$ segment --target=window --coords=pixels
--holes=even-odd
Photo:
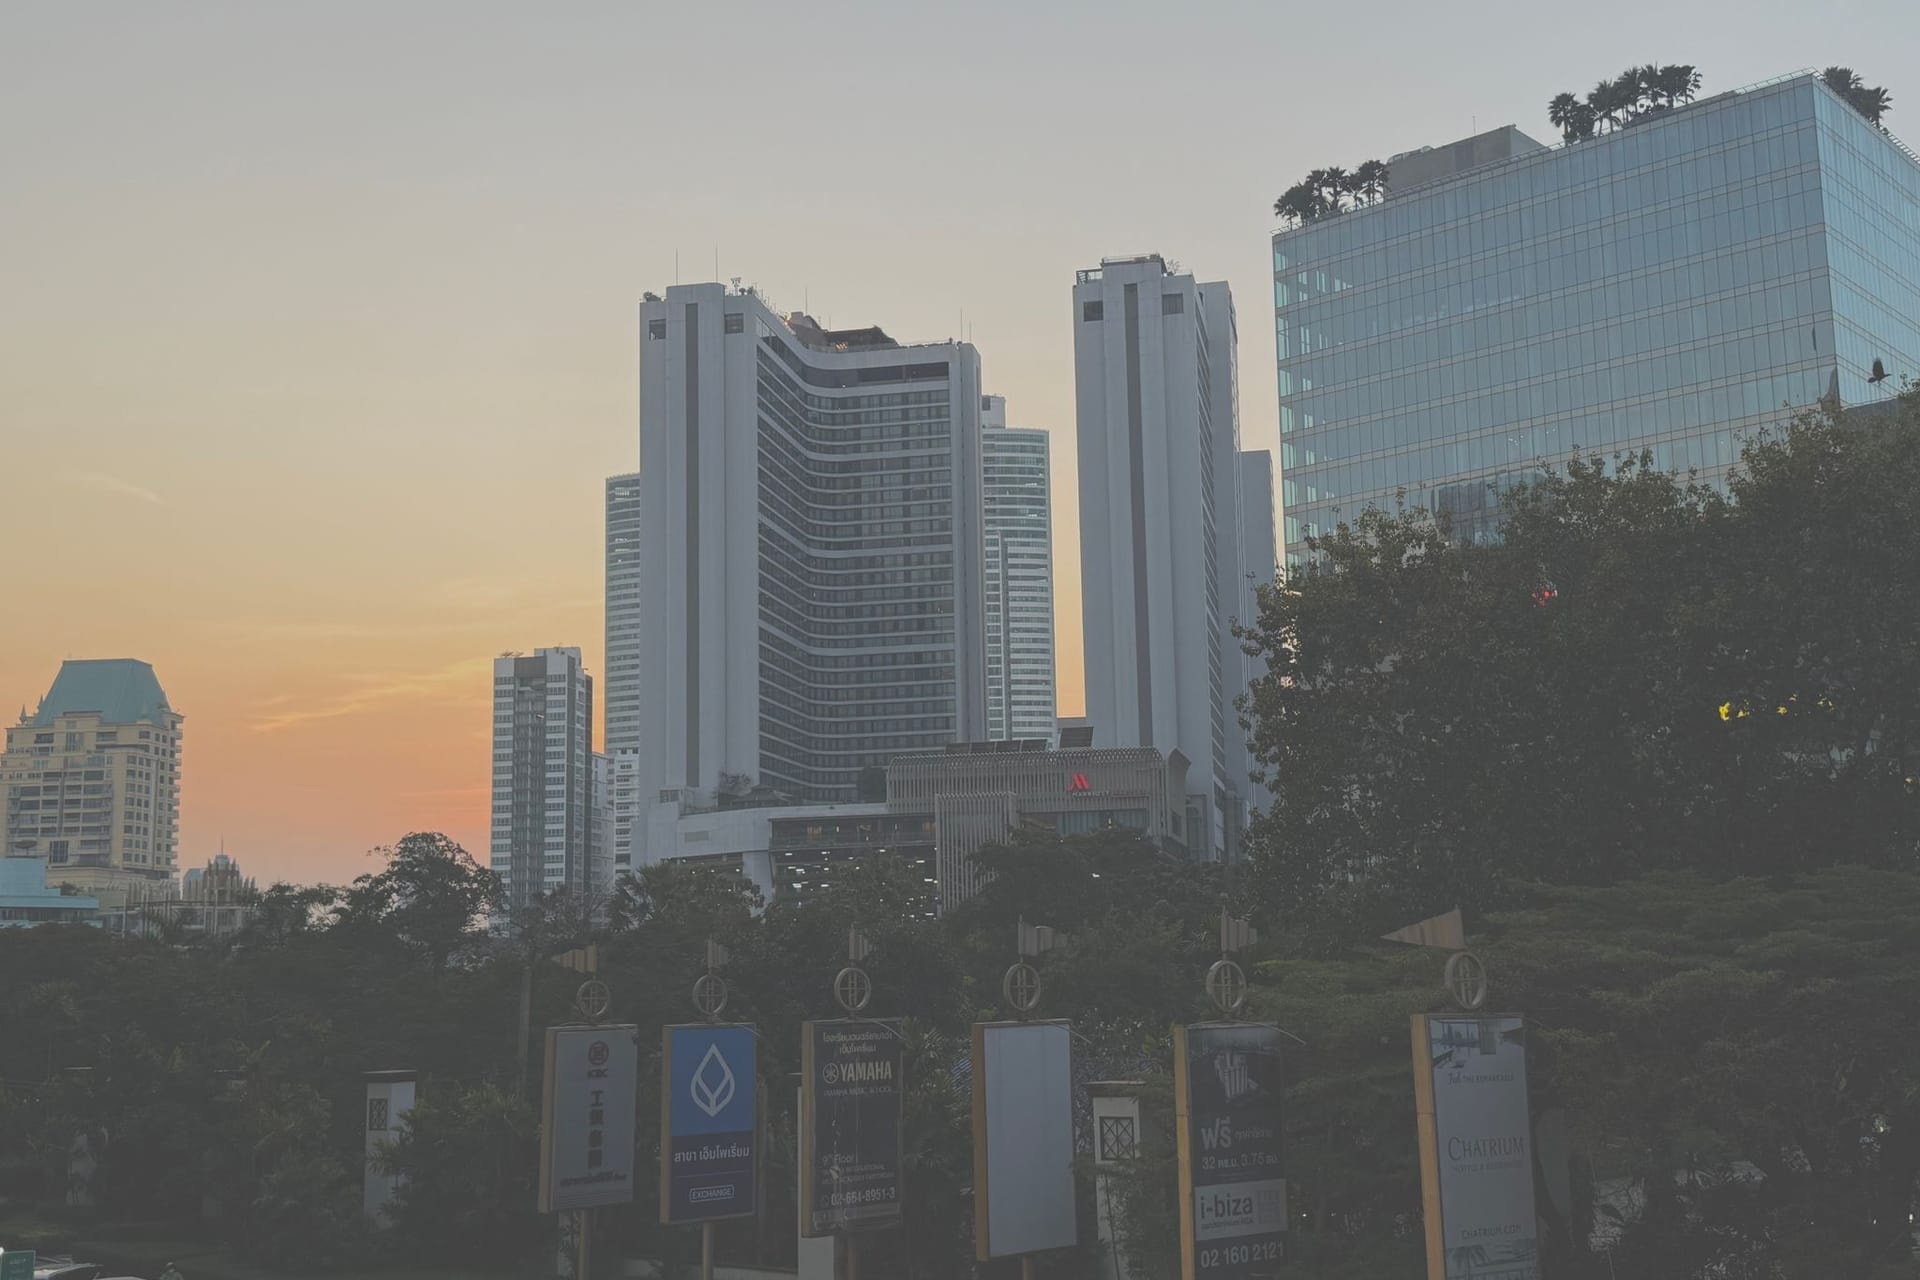
[[[725,313],[723,326],[725,334],[739,334],[744,332],[744,313]]]
[[[1099,1118],[1099,1149],[1098,1158],[1103,1161],[1115,1161],[1131,1157],[1136,1151],[1135,1121],[1131,1116],[1107,1115]]]
[[[388,1128],[389,1099],[385,1098],[368,1098],[368,1131],[373,1132],[385,1132]]]
[[[648,326],[648,336],[650,340],[657,340],[666,338],[667,324],[665,318],[650,320]]]
[[[1084,321],[1089,322],[1103,320],[1103,301],[1084,301],[1082,312]]]
[[[1165,294],[1162,298],[1162,315],[1175,315],[1184,313],[1184,294]]]

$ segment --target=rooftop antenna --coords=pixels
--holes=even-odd
[[[680,257],[679,250],[676,248],[674,255],[674,274],[676,287],[680,282]]]

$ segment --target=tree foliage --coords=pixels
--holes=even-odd
[[[1692,64],[1646,65],[1629,68],[1614,79],[1599,81],[1582,99],[1569,91],[1558,94],[1548,104],[1549,119],[1568,143],[1589,139],[1604,126],[1606,130],[1615,130],[1693,100],[1701,86],[1701,75]]]
[[[1920,728],[1920,585],[1910,567],[1920,561],[1920,402],[1910,395],[1896,412],[1837,423],[1815,414],[1748,448],[1727,497],[1651,469],[1643,459],[1584,459],[1508,496],[1502,538],[1496,545],[1461,546],[1425,511],[1368,512],[1314,544],[1315,568],[1263,593],[1260,619],[1246,641],[1268,664],[1248,696],[1254,744],[1276,798],[1252,830],[1264,902],[1279,915],[1334,935],[1466,902],[1493,904],[1514,881],[1601,883],[1659,867],[1757,875],[1846,861],[1910,868],[1920,831],[1914,778]]]

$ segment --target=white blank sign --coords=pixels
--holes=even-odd
[[[1072,1083],[1069,1030],[1063,1022],[975,1024],[974,1045],[976,1171],[984,1175],[985,1213],[976,1230],[976,1255],[990,1259],[1073,1246],[1077,1239],[1072,1112]]]

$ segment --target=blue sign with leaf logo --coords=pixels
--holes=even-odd
[[[756,1211],[758,1144],[756,1093],[756,1047],[753,1027],[743,1024],[695,1024],[664,1028],[662,1085],[667,1132],[662,1143],[661,1220],[665,1223],[687,1223],[753,1215]]]

